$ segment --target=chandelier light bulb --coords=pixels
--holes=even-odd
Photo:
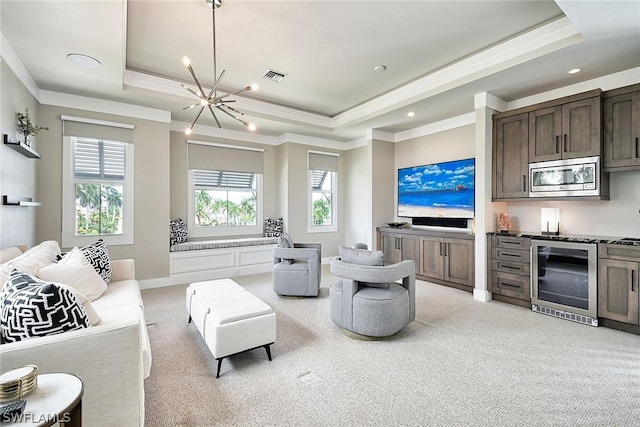
[[[222,128],[214,110],[216,109],[223,113],[240,122],[251,130],[255,130],[256,126],[240,119],[236,114],[244,114],[227,104],[236,102],[232,99],[227,98],[248,91],[258,89],[258,85],[254,83],[237,91],[230,91],[218,96],[218,91],[220,82],[225,74],[225,69],[219,76],[216,71],[215,26],[215,9],[221,6],[221,0],[204,0],[212,9],[213,47],[213,66],[215,82],[208,95],[205,95],[205,91],[197,77],[188,57],[184,55],[183,62],[192,77],[197,89],[195,90],[184,84],[180,84],[184,89],[199,98],[197,102],[182,109],[187,110],[200,106],[199,111],[190,126],[185,132],[188,136],[191,132],[193,127],[205,108],[209,109],[218,127]]]
[[[190,127],[186,129],[185,132],[186,135],[190,135],[192,132],[192,131],[191,127]]]

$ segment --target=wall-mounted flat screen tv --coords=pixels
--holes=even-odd
[[[420,218],[447,218],[470,219],[474,218],[475,202],[475,158],[457,160],[398,169],[398,194],[397,217]]]

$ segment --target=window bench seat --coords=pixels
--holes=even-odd
[[[170,284],[180,284],[206,280],[211,280],[258,273],[271,271],[273,260],[273,247],[278,241],[278,237],[253,237],[231,239],[190,241],[170,246]]]

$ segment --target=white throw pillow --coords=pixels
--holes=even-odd
[[[75,247],[68,253],[57,263],[42,267],[36,270],[36,274],[41,280],[50,281],[66,284],[80,292],[92,301],[100,297],[107,289],[107,285],[86,258],[82,251],[77,247]]]
[[[56,256],[61,253],[58,241],[45,241],[36,246],[26,251],[17,257],[5,263],[0,265],[0,284],[4,284],[14,268],[30,275],[35,275],[36,269],[53,263]]]

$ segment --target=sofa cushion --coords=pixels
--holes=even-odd
[[[0,284],[4,283],[8,278],[14,268],[30,275],[35,275],[36,269],[53,263],[56,255],[60,253],[60,248],[58,242],[52,240],[50,241],[45,241],[29,249],[20,255],[1,265],[0,266]]]
[[[140,307],[143,307],[143,303],[138,282],[135,280],[122,280],[124,281],[111,282],[107,287],[107,289],[100,298],[92,302],[92,305],[101,316],[103,311],[125,306],[132,305]]]
[[[91,326],[91,322],[86,312],[71,289],[53,283],[41,282],[26,273],[13,270],[4,286],[0,292],[0,332],[3,342],[15,342],[34,337],[52,335]]]
[[[0,264],[2,264],[6,263],[11,260],[18,257],[18,256],[22,255],[23,251],[17,246],[12,246],[7,248],[0,250]]]
[[[111,269],[109,253],[104,240],[98,239],[95,243],[85,246],[80,249],[90,263],[107,284],[111,281]]]
[[[43,280],[63,283],[68,285],[80,292],[93,301],[99,298],[107,290],[107,285],[103,279],[96,271],[79,248],[75,247],[58,262],[36,269],[36,275]]]
[[[170,246],[177,244],[183,243],[187,241],[188,235],[186,223],[180,218],[170,221]]]

